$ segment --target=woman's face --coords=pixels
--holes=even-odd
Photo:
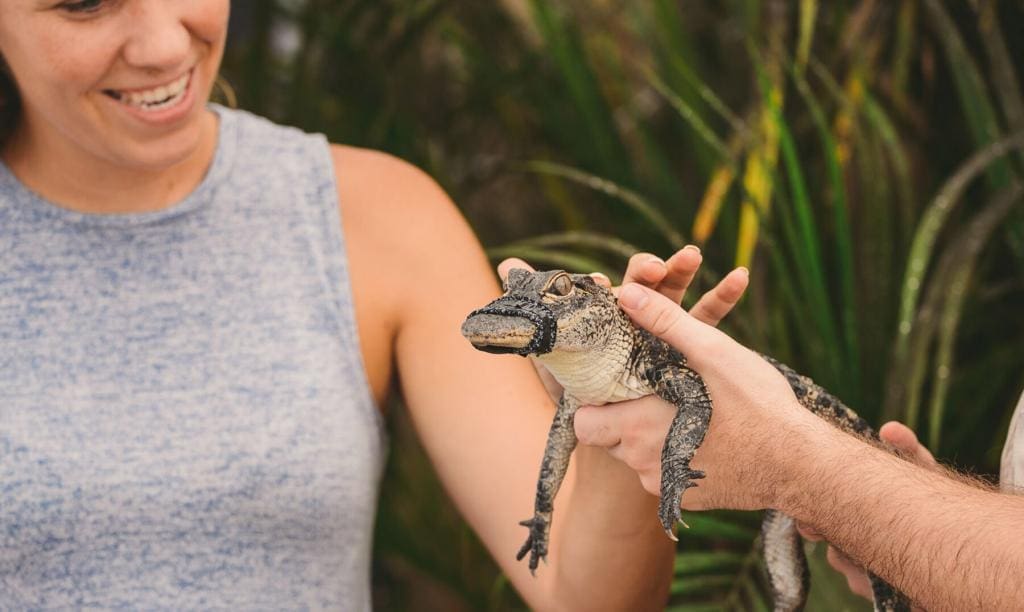
[[[212,125],[205,115],[205,104],[217,74],[224,46],[229,9],[229,0],[0,0],[0,51],[17,84],[22,100],[22,118],[16,138],[22,151],[80,155],[125,167],[159,169],[182,161],[195,152]]]

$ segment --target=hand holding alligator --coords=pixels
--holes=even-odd
[[[526,541],[516,556],[519,560],[528,555],[531,574],[547,556],[554,501],[568,468],[570,457],[579,440],[574,419],[582,406],[608,404],[655,394],[676,408],[667,428],[662,427],[666,415],[663,407],[625,413],[612,407],[605,415],[621,415],[610,429],[599,428],[589,442],[608,447],[641,474],[642,483],[660,496],[658,516],[667,534],[674,539],[673,525],[681,520],[681,499],[706,473],[691,463],[711,424],[712,400],[709,388],[677,347],[679,326],[701,326],[713,335],[693,348],[705,359],[714,356],[714,334],[731,343],[726,335],[684,313],[676,301],[689,281],[666,287],[672,298],[637,283],[627,283],[619,294],[622,303],[648,331],[633,326],[609,289],[591,276],[557,270],[541,272],[508,268],[503,296],[469,314],[462,326],[462,333],[479,351],[537,357],[564,388],[548,437],[538,481],[533,517],[519,523],[530,530]],[[874,435],[867,423],[821,387],[767,356],[758,356],[734,343],[742,356],[762,371],[743,381],[738,395],[748,394],[747,403],[768,399],[768,406],[796,403],[837,427],[863,437]],[[777,610],[800,610],[807,593],[807,568],[792,517],[769,510],[763,525],[764,546]],[[743,470],[758,457],[734,463],[731,456],[710,463],[717,471],[716,486],[746,500],[726,504],[745,508],[773,507],[762,483],[743,483]],[[905,604],[891,586],[873,577],[876,603],[882,610],[905,610]],[[742,412],[725,420],[729,426],[758,415]],[[748,450],[749,443],[718,445],[719,448]],[[737,436],[753,431],[749,425],[737,428]],[[646,302],[657,303],[657,309],[643,309]],[[622,428],[624,422],[640,423],[638,427]],[[663,445],[650,435],[665,436]],[[769,424],[782,423],[767,415]],[[731,406],[737,398],[723,397]],[[746,372],[750,364],[737,364]]]
[[[665,436],[677,411],[676,407],[654,394],[639,399],[594,406],[581,406],[575,414],[574,429],[580,445],[605,447],[609,454],[635,471],[645,489],[654,494],[659,494],[661,477],[661,454]],[[676,304],[681,303],[702,262],[702,255],[696,246],[688,245],[665,260],[648,253],[638,253],[630,257],[622,284],[636,283],[658,292]],[[702,295],[688,313],[699,321],[715,327],[729,313],[743,295],[749,280],[749,272],[744,268],[736,268],[724,277],[714,288]],[[537,359],[531,359],[552,399],[557,403],[564,391],[548,370]],[[512,268],[534,270],[525,261],[510,257],[499,264],[499,276],[504,280]],[[684,508],[699,509],[696,500],[701,498],[701,487],[696,487],[685,499]],[[618,294],[619,287],[612,287],[608,278],[601,273],[590,274],[596,282]]]
[[[595,406],[581,406],[576,413],[574,424],[579,444],[606,448],[611,455],[635,471],[647,491],[658,495],[661,481],[661,455],[665,436],[677,411],[676,407],[654,394],[638,399]],[[639,254],[631,258],[622,285],[636,283],[657,291],[677,304],[681,302],[701,263],[700,251],[694,247],[685,247],[663,264],[658,259],[646,254]],[[735,268],[711,290],[702,295],[689,311],[691,317],[708,325],[715,326],[726,317],[743,295],[749,280],[749,272],[744,268]],[[701,487],[695,487],[685,498],[684,508],[692,509],[701,497]]]
[[[702,319],[707,311],[696,307],[688,314],[667,300],[653,298],[654,293],[635,284],[625,284],[619,295],[619,304],[635,323],[665,340],[687,356],[688,364],[703,376],[716,406],[705,441],[695,452],[692,465],[698,471],[714,465],[715,478],[703,480],[683,497],[683,507],[688,510],[703,510],[715,508],[760,509],[769,505],[761,494],[763,483],[750,481],[755,475],[744,467],[757,459],[757,449],[751,447],[751,427],[762,419],[774,419],[776,415],[765,415],[755,418],[751,411],[776,409],[788,418],[814,418],[802,410],[786,410],[787,403],[796,403],[796,399],[785,378],[761,356],[743,347],[712,327],[722,317]],[[607,447],[612,454],[636,470],[645,488],[654,495],[661,491],[661,453],[665,434],[676,412],[675,408],[654,395],[638,399],[580,409],[576,415],[576,431],[581,443]],[[739,377],[715,373],[741,370],[748,384],[737,386],[731,382]],[[728,418],[714,417],[721,411],[730,411]],[[743,457],[744,452],[751,452],[751,458]]]
[[[741,509],[778,508],[785,506],[779,492],[784,489],[786,477],[777,466],[786,464],[786,444],[776,442],[787,430],[817,428],[822,422],[805,409],[817,403],[809,403],[806,395],[798,399],[800,383],[794,384],[794,377],[763,357],[732,340],[729,336],[701,322],[646,288],[634,284],[623,287],[618,296],[620,306],[633,321],[687,356],[689,365],[700,374],[716,407],[704,443],[694,453],[692,464],[698,470],[714,471],[715,477],[705,481],[683,498],[686,509],[728,508]],[[830,546],[828,558],[831,564],[846,577],[852,590],[869,599],[873,597],[877,610],[907,610],[908,602],[887,583],[869,574],[836,548]],[[935,467],[935,459],[917,440],[912,431],[898,423],[889,423],[878,437],[906,459],[923,466]],[[649,451],[643,456],[630,458],[629,464],[637,470],[646,489],[654,494],[660,490],[661,471],[657,463],[658,453]],[[613,406],[615,412],[626,416],[631,410],[639,412],[645,398]],[[796,530],[809,539],[826,539],[812,527],[796,523]],[[793,520],[772,510],[771,515],[782,516],[791,526]],[[788,526],[786,540],[792,541],[793,528]],[[765,538],[770,534],[769,519],[766,523]],[[664,431],[660,424],[651,430]],[[794,608],[799,609],[803,602],[797,602]],[[792,581],[782,575],[782,582]]]

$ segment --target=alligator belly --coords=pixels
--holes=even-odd
[[[639,398],[651,394],[652,390],[635,379],[623,381],[615,381],[609,384],[588,386],[580,384],[572,385],[563,385],[582,405],[597,405]],[[574,381],[578,383],[583,381]]]

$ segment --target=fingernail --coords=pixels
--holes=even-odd
[[[665,263],[662,259],[655,256],[653,256],[647,260],[647,263],[656,263],[662,266],[666,265],[665,264]]]
[[[683,250],[690,250],[694,251],[699,254],[701,252],[699,247],[695,245],[689,244],[684,247]]]
[[[742,271],[745,275],[749,277],[749,269],[743,266],[741,266],[737,268],[737,269]]]
[[[638,309],[646,305],[648,298],[645,292],[640,286],[631,283],[622,287],[619,293],[619,303],[624,307],[630,309]]]

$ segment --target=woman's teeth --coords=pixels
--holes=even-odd
[[[187,89],[190,73],[187,73],[174,82],[167,85],[144,91],[134,92],[111,92],[113,97],[126,104],[145,110],[155,111],[174,105],[182,98]]]

